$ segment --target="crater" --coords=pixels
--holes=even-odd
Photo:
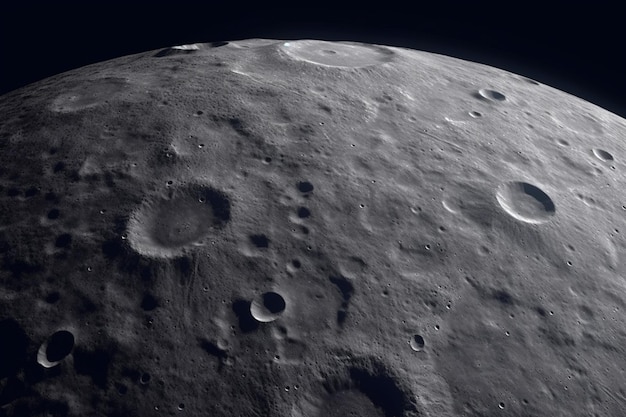
[[[70,354],[74,346],[75,339],[73,334],[66,330],[60,330],[51,335],[46,342],[41,345],[37,355],[37,362],[45,368],[50,368],[55,366],[61,362],[66,356]]]
[[[351,364],[338,364],[332,367],[331,374],[324,377],[321,389],[312,391],[307,399],[301,403],[301,415],[322,417],[343,417],[348,416],[371,417],[401,417],[417,415],[422,415],[411,397],[410,391],[405,388],[395,376],[390,373],[386,366],[376,360],[369,360],[362,358],[350,359]]]
[[[422,351],[423,347],[424,349],[425,342],[422,336],[417,334],[411,338],[409,342],[411,349],[417,352]]]
[[[127,229],[127,238],[130,245],[136,252],[147,257],[160,258],[170,258],[180,256],[188,247],[205,245],[204,239],[217,232],[230,221],[230,200],[224,193],[207,186],[195,184],[173,188],[171,194],[167,197],[161,195],[156,197],[151,196],[130,216]]]
[[[503,184],[499,187],[496,193],[497,201],[507,214],[520,221],[533,224],[546,223],[555,213],[555,206],[551,198],[543,191],[539,188],[529,183],[513,181]]]
[[[505,100],[507,100],[506,99],[505,95],[497,91],[489,89],[483,89],[485,88],[478,90],[478,98],[494,102],[501,102]]]
[[[330,67],[349,68],[358,68],[381,64],[392,60],[394,55],[392,51],[381,46],[360,44],[355,42],[334,42],[314,40],[299,40],[297,41],[289,41],[282,44],[281,48],[286,54],[295,59],[318,65]]]
[[[595,156],[600,160],[605,162],[607,161],[611,161],[614,159],[611,153],[608,152],[604,150],[596,148],[595,147],[592,151],[594,155]]]
[[[180,45],[166,48],[161,50],[154,55],[154,57],[163,57],[175,55],[183,55],[197,52],[200,48],[199,44],[186,44],[184,45]]]
[[[300,192],[303,193],[307,193],[312,192],[314,188],[313,184],[308,181],[301,181],[297,183],[297,187]]]
[[[276,320],[284,311],[286,307],[286,303],[283,297],[278,293],[270,291],[262,294],[253,300],[250,306],[250,312],[253,318],[259,322],[270,322]]]
[[[91,81],[82,88],[76,88],[60,95],[51,103],[51,111],[62,113],[71,113],[91,108],[102,105],[117,95],[123,93],[128,89],[128,83],[124,78],[108,77]]]

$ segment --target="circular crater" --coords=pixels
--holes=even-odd
[[[280,294],[271,291],[262,294],[253,300],[250,306],[250,313],[254,319],[260,322],[270,322],[276,320],[284,311],[286,307],[286,303],[284,299]]]
[[[50,368],[55,366],[63,360],[66,356],[70,354],[74,346],[75,340],[74,335],[70,332],[66,330],[60,330],[51,335],[40,347],[37,354],[37,363],[46,368]]]
[[[393,57],[394,53],[390,50],[386,48],[373,45],[369,45],[345,42],[335,42],[312,40],[299,40],[286,42],[281,45],[282,50],[295,59],[319,65],[331,67],[350,68],[357,68],[375,65],[390,61]]]
[[[497,91],[489,89],[483,89],[485,88],[478,90],[478,95],[483,99],[496,102],[500,102],[506,100],[506,99],[505,95]]]
[[[160,258],[169,258],[179,256],[186,247],[204,245],[203,239],[224,226],[230,219],[230,202],[224,193],[207,186],[197,185],[190,185],[172,189],[169,198],[162,196],[148,198],[129,218],[127,238],[132,248],[137,252],[146,256]]]
[[[409,342],[411,349],[417,352],[423,350],[425,343],[424,338],[420,335],[416,334],[411,338]]]
[[[555,206],[551,198],[543,191],[539,188],[529,183],[516,181],[503,184],[497,189],[496,196],[498,202],[503,209],[510,215],[516,219],[527,223],[538,224],[548,221],[555,213]]]
[[[299,403],[301,413],[295,414],[299,416],[333,417],[346,416],[373,417],[404,417],[422,415],[422,411],[417,407],[410,390],[392,370],[387,364],[371,358],[357,357],[351,357],[348,364],[341,361],[334,361],[325,374],[320,387],[312,387],[305,395],[304,401]]]

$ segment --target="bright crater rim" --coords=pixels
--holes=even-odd
[[[551,198],[542,190],[536,186],[525,182],[517,181],[512,181],[503,184],[499,187],[496,193],[497,201],[505,212],[517,220],[528,223],[537,224],[545,223],[554,215],[556,210],[555,205]]]
[[[391,61],[395,53],[386,48],[374,45],[368,45],[354,44],[346,42],[334,42],[311,40],[285,41],[281,46],[282,50],[295,59],[313,64],[331,67],[350,68],[358,68],[381,64]]]

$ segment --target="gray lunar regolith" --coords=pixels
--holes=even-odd
[[[623,416],[626,403],[625,175],[626,121],[595,105],[525,77],[484,65],[415,50],[350,42],[255,40],[187,45],[132,55],[80,68],[27,86],[0,97],[0,181],[2,225],[0,231],[0,416],[193,416],[324,417]]]

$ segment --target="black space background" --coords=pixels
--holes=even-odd
[[[585,99],[626,118],[626,18],[619,2],[549,2],[523,2],[502,0],[498,2],[463,1],[378,1],[374,2],[310,1],[301,2],[183,1],[160,2],[132,1],[86,1],[79,2],[10,0],[0,4],[0,94],[63,71],[124,55],[186,43],[253,38],[350,40],[414,48],[483,63],[525,75]]]

